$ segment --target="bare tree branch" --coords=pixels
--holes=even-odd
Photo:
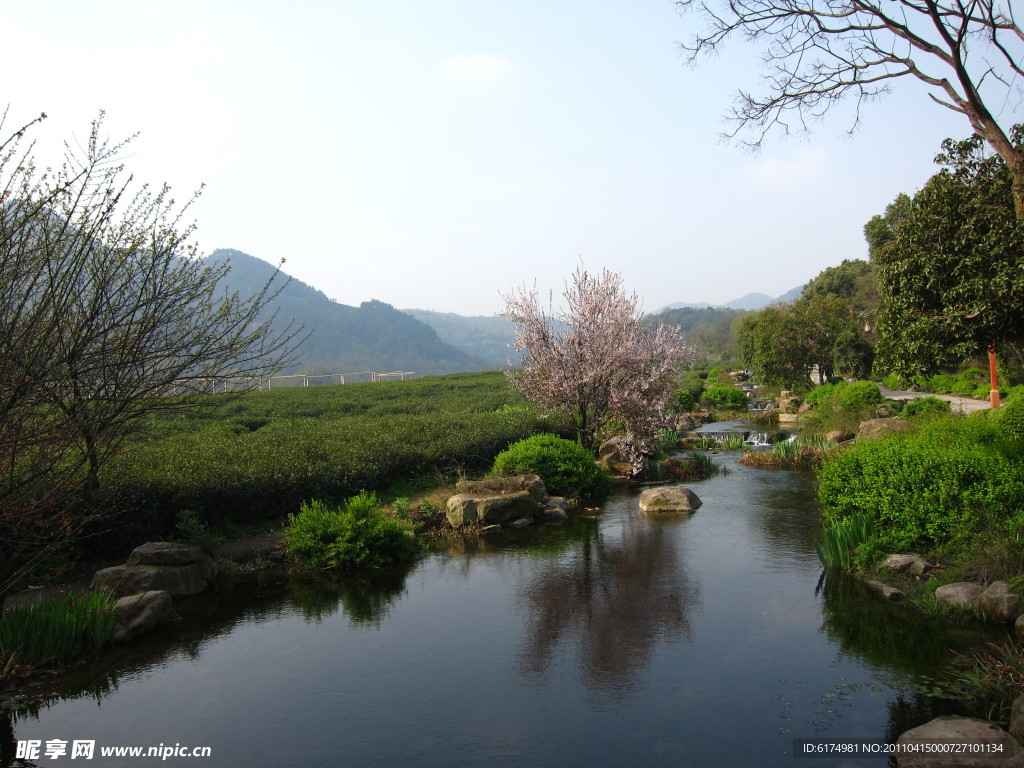
[[[760,147],[770,131],[806,131],[838,102],[850,97],[855,103],[852,131],[860,122],[862,105],[887,93],[889,81],[909,75],[931,87],[930,97],[938,104],[966,116],[973,130],[1005,161],[1013,177],[1016,216],[1024,220],[1024,155],[1009,139],[1010,127],[1016,120],[999,117],[1008,102],[1018,107],[1024,94],[1024,33],[1014,15],[1012,4],[1005,0],[724,0],[678,0],[677,7],[683,12],[694,10],[705,18],[706,29],[681,45],[686,62],[693,63],[700,57],[717,52],[730,38],[741,37],[763,47],[765,95],[740,90],[729,117],[732,126],[725,135],[730,139],[748,133],[747,146]]]

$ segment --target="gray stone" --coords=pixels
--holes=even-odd
[[[1020,740],[1024,735],[1024,696],[1019,696],[1014,699],[1011,708],[1011,713],[1009,727],[1009,732]]]
[[[114,627],[110,638],[112,643],[119,644],[150,630],[156,626],[174,617],[172,598],[168,592],[161,590],[155,590],[123,597],[117,601],[114,612]]]
[[[879,567],[883,569],[889,569],[912,575],[921,575],[933,569],[934,565],[926,559],[920,556],[912,554],[891,554],[885,558]]]
[[[994,723],[974,718],[943,716],[902,734],[896,742],[904,749],[895,757],[898,768],[965,768],[969,766],[979,768],[1020,768],[1024,755],[1020,746],[1012,736]],[[949,751],[926,751],[928,744],[966,744],[1000,750],[984,754],[975,752],[966,754]]]
[[[535,524],[535,520],[531,517],[525,517],[512,521],[509,525],[509,527],[518,528],[526,527]]]
[[[457,494],[449,497],[446,506],[446,516],[449,523],[452,527],[457,528],[467,524],[474,524],[479,520],[476,508],[476,497],[471,494]]]
[[[548,497],[544,499],[540,512],[541,516],[546,520],[553,521],[558,521],[567,520],[570,516],[571,507],[565,498],[561,497]]]
[[[969,582],[957,582],[950,584],[944,585],[936,589],[935,594],[936,598],[951,608],[976,611],[979,597],[984,590],[983,586]]]
[[[1016,637],[1020,640],[1024,640],[1024,614],[1023,614],[1017,618],[1014,624],[1014,629]]]
[[[449,524],[455,527],[473,523],[494,524],[506,524],[524,517],[534,517],[538,511],[538,505],[531,492],[526,490],[519,490],[496,495],[483,495],[468,493],[460,493],[449,498],[446,507],[446,514]]]
[[[646,514],[683,513],[688,513],[697,509],[703,504],[694,492],[683,486],[661,486],[647,489],[641,493],[639,501],[640,510]]]
[[[92,582],[92,587],[105,589],[120,597],[137,594],[153,590],[163,590],[174,596],[188,596],[201,593],[211,586],[216,573],[215,569],[204,563],[193,563],[181,566],[129,565],[115,566],[95,572]]]
[[[864,583],[874,591],[881,595],[884,599],[892,601],[902,600],[905,594],[899,589],[880,581],[872,579],[865,579]]]
[[[985,620],[1000,623],[1007,623],[1015,620],[1020,614],[1019,597],[1009,589],[1008,583],[1004,581],[996,581],[987,587],[978,597],[978,611]]]
[[[895,418],[878,418],[860,422],[856,440],[867,440],[876,439],[892,432],[905,432],[910,426],[910,422],[906,420]]]
[[[854,439],[854,434],[840,430],[833,430],[828,432],[824,435],[825,439],[837,443],[845,442]]]
[[[202,548],[197,546],[167,542],[147,542],[134,550],[129,556],[126,564],[130,566],[141,565],[169,565],[176,566],[200,563],[213,564],[213,556]]]
[[[626,460],[623,450],[625,439],[622,435],[607,439],[598,449],[598,463],[602,470],[623,476],[633,474],[633,465]]]

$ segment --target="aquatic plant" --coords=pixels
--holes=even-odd
[[[941,686],[946,695],[972,701],[983,711],[988,719],[1004,723],[1009,721],[1011,707],[1014,699],[1024,693],[1024,646],[1009,639],[1006,643],[989,643],[985,647],[973,650],[965,654],[957,654],[957,660],[949,681]]]
[[[46,597],[24,605],[16,605],[6,610],[0,620],[0,653],[9,662],[37,666],[63,662],[81,652],[99,649],[107,640],[113,628],[115,599],[104,590],[93,590],[80,595],[73,593],[58,597]]]
[[[816,538],[814,544],[819,560],[825,568],[840,568],[847,570],[852,567],[854,554],[859,547],[874,537],[874,522],[867,514],[857,513],[822,531],[821,538]]]
[[[836,450],[838,444],[815,435],[809,436],[801,436],[794,440],[785,441],[774,444],[770,451],[753,451],[740,458],[739,462],[745,466],[767,469],[803,469],[817,467],[825,457]]]
[[[737,433],[735,434],[728,434],[718,441],[717,447],[722,450],[746,450],[745,440],[742,434]]]

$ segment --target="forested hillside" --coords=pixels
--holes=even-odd
[[[311,334],[303,345],[299,363],[283,373],[335,373],[404,370],[423,375],[480,370],[487,367],[481,360],[443,341],[431,327],[383,302],[367,301],[356,307],[337,303],[318,290],[293,278],[274,302],[280,320],[297,319]],[[274,266],[238,250],[218,249],[206,259],[211,265],[230,259],[231,269],[224,286],[246,297],[260,290],[274,271]]]

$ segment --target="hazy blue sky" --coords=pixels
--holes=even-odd
[[[738,87],[757,88],[758,52],[739,43],[693,70],[682,63],[677,45],[696,29],[697,17],[677,15],[671,0],[382,0],[199,2],[4,0],[0,60],[10,126],[43,110],[51,116],[35,135],[45,147],[88,134],[89,121],[103,108],[113,137],[140,132],[126,161],[139,179],[170,183],[181,197],[206,183],[196,214],[201,249],[236,248],[271,262],[286,258],[285,270],[345,304],[377,299],[399,306],[484,315],[500,311],[499,293],[527,283],[558,291],[581,257],[586,268],[619,270],[650,311],[677,300],[723,302],[751,291],[779,295],[845,258],[864,258],[863,225],[902,191],[914,192],[936,169],[932,162],[942,138],[970,134],[966,120],[932,103],[910,82],[868,107],[862,129],[848,137],[848,113],[834,113],[804,141],[772,137],[759,156],[719,141],[722,117]]]

